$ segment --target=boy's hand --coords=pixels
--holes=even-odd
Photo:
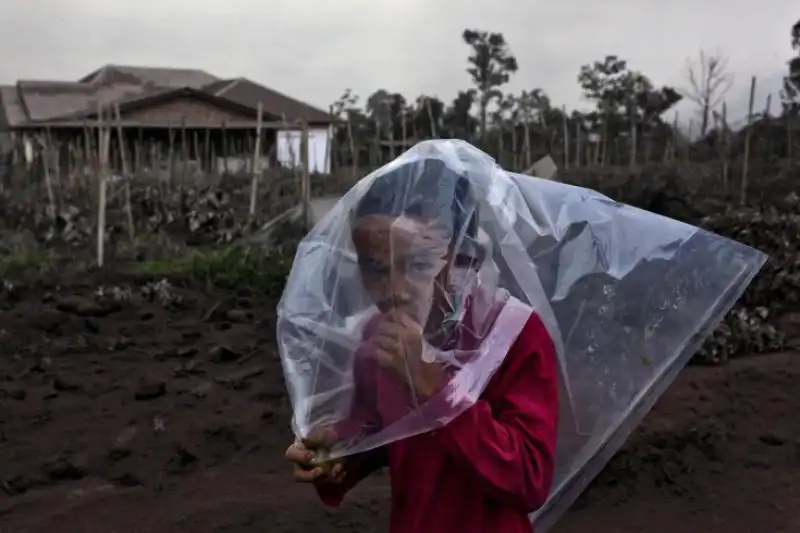
[[[331,446],[336,437],[332,430],[326,429],[317,432],[301,442],[296,442],[289,446],[285,453],[286,459],[294,464],[293,475],[296,482],[305,483],[339,483],[345,478],[344,459],[337,459],[317,464],[312,463],[317,453],[322,453]]]
[[[399,378],[409,383],[418,394],[427,397],[433,396],[442,384],[445,378],[445,373],[443,368],[440,364],[423,362],[423,353],[427,346],[423,333],[423,328],[406,314],[395,310],[384,317],[376,332],[376,356],[380,364],[391,371]]]

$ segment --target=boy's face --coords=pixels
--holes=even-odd
[[[447,230],[431,221],[407,216],[399,217],[374,215],[359,219],[355,224],[352,235],[358,258],[360,271],[365,288],[381,311],[386,312],[395,309],[403,311],[416,320],[427,320],[429,311],[444,295],[444,289],[447,285],[448,267],[450,260],[450,236]]]

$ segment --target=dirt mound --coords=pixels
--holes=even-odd
[[[800,426],[797,422],[796,410],[800,404],[796,392],[796,384],[800,374],[800,355],[784,354],[747,358],[719,368],[689,368],[665,396],[640,429],[617,455],[587,493],[578,501],[571,515],[555,530],[559,533],[597,530],[596,524],[615,524],[609,531],[644,531],[657,533],[677,531],[796,531],[800,522],[791,510],[800,504],[800,488],[794,480],[800,464]]]
[[[274,532],[382,531],[387,523],[389,490],[386,475],[377,475],[356,490],[341,511],[321,507],[310,489],[293,485],[281,454],[291,438],[288,421],[290,409],[274,344],[274,323],[268,308],[243,293],[219,299],[161,284],[129,284],[116,281],[99,290],[96,282],[13,291],[0,304],[0,530],[19,532]],[[720,368],[689,368],[560,526],[557,532],[612,531],[791,531],[800,527],[794,510],[800,503],[800,488],[795,474],[800,466],[800,426],[797,422],[796,384],[800,378],[800,356],[770,355],[740,360]]]
[[[29,293],[6,305],[0,316],[0,403],[0,437],[5,451],[0,459],[2,487],[8,497],[81,479],[94,477],[119,486],[141,486],[161,491],[186,474],[225,463],[238,454],[251,453],[271,444],[272,425],[285,425],[289,407],[274,343],[274,328],[247,296],[211,301],[201,294],[160,284],[143,286],[113,285],[99,289],[93,284]],[[109,298],[98,298],[98,291],[109,293]]]

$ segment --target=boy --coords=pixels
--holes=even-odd
[[[558,414],[557,365],[554,346],[538,316],[533,312],[479,399],[448,424],[438,430],[391,443],[371,451],[339,460],[330,468],[303,466],[341,436],[329,429],[287,449],[286,458],[295,464],[294,475],[297,482],[312,483],[326,505],[339,506],[348,490],[376,469],[388,465],[392,488],[391,533],[532,533],[528,516],[546,501],[553,477]],[[469,332],[488,329],[504,304],[498,297],[493,313],[478,313],[470,302],[480,296],[458,293],[464,282],[457,278],[480,262],[481,248],[477,243],[477,203],[469,177],[454,173],[439,160],[430,159],[397,167],[376,178],[352,212],[352,238],[358,257],[362,283],[382,314],[367,325],[362,346],[355,355],[356,411],[352,416],[358,431],[374,431],[392,423],[408,411],[408,392],[419,403],[442,401],[437,394],[450,378],[447,367],[429,356],[439,350],[471,350],[479,340]]]

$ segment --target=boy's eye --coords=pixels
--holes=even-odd
[[[373,275],[380,275],[389,273],[390,267],[376,261],[368,259],[364,259],[366,260],[359,261],[361,269],[366,273]]]
[[[421,272],[426,271],[432,269],[434,265],[429,261],[423,261],[414,261],[410,262],[410,269],[416,272]]]

